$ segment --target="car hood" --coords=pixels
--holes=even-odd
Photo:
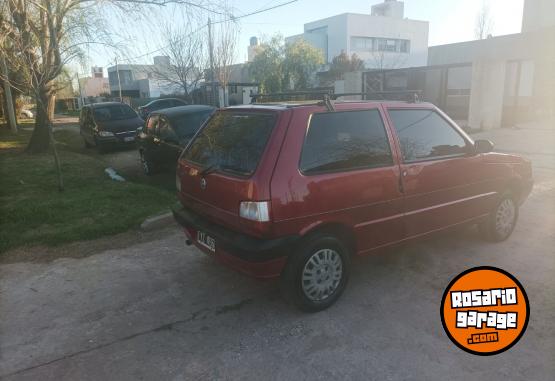
[[[108,131],[115,133],[128,131],[135,130],[138,128],[143,126],[144,122],[141,118],[137,117],[136,118],[116,120],[97,122],[97,124],[101,130]]]

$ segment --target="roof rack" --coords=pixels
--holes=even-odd
[[[319,102],[324,105],[333,100],[347,96],[360,96],[362,100],[383,100],[404,101],[414,103],[418,103],[422,94],[422,90],[401,90],[399,91],[380,91],[364,92],[342,93],[334,93],[331,91],[309,91],[287,92],[278,93],[258,94],[252,95],[253,103],[298,102],[305,102],[310,101]]]

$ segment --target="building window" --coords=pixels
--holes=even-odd
[[[371,51],[386,52],[391,52],[410,53],[410,40],[398,39],[385,38],[363,37],[351,37],[351,51],[367,52]]]

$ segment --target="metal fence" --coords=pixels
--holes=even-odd
[[[434,66],[399,69],[381,70],[374,70],[363,73],[362,84],[362,91],[366,93],[373,93],[403,91],[419,92],[421,100],[435,104],[442,109],[455,120],[467,120],[468,116],[472,75],[472,64],[465,64]]]

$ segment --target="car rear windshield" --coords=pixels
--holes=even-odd
[[[205,111],[197,112],[193,112],[178,116],[172,118],[171,122],[175,129],[177,134],[180,139],[189,139],[193,137],[193,136],[200,127],[212,113],[212,110],[207,110]]]
[[[99,107],[94,108],[94,116],[96,121],[103,121],[118,120],[129,119],[137,117],[136,113],[129,106],[123,105],[112,105]]]
[[[183,158],[202,167],[243,176],[248,176],[254,173],[274,126],[276,118],[274,114],[229,112],[217,112],[196,137],[184,154]]]

